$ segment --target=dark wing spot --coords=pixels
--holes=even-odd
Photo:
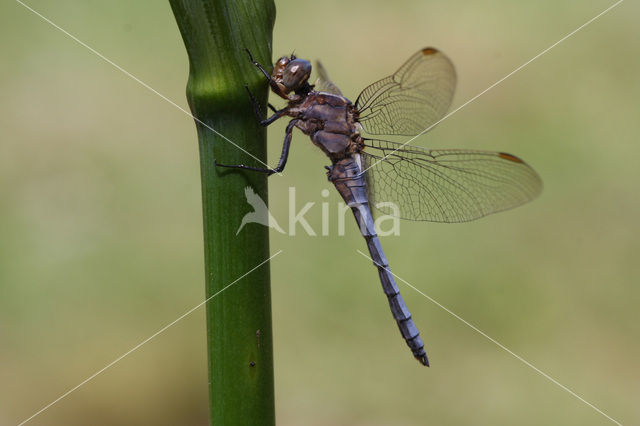
[[[426,57],[426,55],[430,55],[433,54],[438,53],[438,50],[434,48],[428,47],[423,49],[422,48],[422,52]]]
[[[517,163],[523,163],[523,161],[519,158],[511,154],[501,152],[497,154],[499,155],[499,157],[503,159]]]

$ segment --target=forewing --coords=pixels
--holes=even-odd
[[[319,60],[316,63],[316,69],[318,73],[318,79],[315,85],[315,90],[335,94],[341,96],[343,96],[339,88],[330,79],[326,70]]]
[[[356,101],[356,108],[360,114],[360,122],[367,133],[378,135],[416,135],[428,129],[445,115],[451,103],[456,83],[455,71],[452,63],[444,54],[433,48],[425,48],[415,54],[392,75],[376,82],[365,88]]]
[[[498,152],[467,150],[431,150],[380,140],[365,140],[365,149],[361,152],[364,162],[371,205],[386,214],[412,220],[440,222],[466,222],[493,213],[516,207],[533,199],[541,192],[542,182],[534,170],[522,160],[510,154]]]

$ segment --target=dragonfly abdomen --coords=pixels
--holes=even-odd
[[[392,314],[397,323],[402,335],[413,354],[423,365],[429,366],[428,358],[424,349],[424,344],[419,334],[419,332],[405,303],[400,293],[399,289],[391,272],[377,235],[365,235],[363,234],[375,266],[377,267],[382,287],[387,297]],[[365,204],[354,210],[354,214],[357,222],[360,215],[363,220],[362,210],[369,210],[368,215],[370,218],[370,212],[369,205]]]
[[[352,210],[361,232],[366,241],[371,257],[378,271],[383,290],[386,294],[393,317],[396,321],[402,335],[413,354],[423,365],[428,366],[429,362],[419,332],[403,299],[393,276],[389,269],[389,265],[376,232],[374,223],[366,193],[366,181],[356,160],[351,156],[335,163],[330,169],[328,175],[347,204]]]

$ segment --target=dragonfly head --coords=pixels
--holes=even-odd
[[[285,56],[280,58],[276,63],[274,67],[272,77],[275,81],[283,94],[287,94],[291,92],[297,92],[307,87],[308,87],[308,82],[311,72],[311,63],[306,60],[297,58],[293,54],[289,57]]]

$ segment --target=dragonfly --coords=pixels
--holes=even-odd
[[[292,55],[279,58],[270,73],[247,52],[252,63],[266,78],[273,93],[287,101],[286,107],[279,109],[268,103],[273,115],[263,120],[260,106],[251,92],[247,89],[260,125],[266,126],[285,116],[292,118],[286,128],[281,156],[275,168],[260,168],[239,164],[233,165],[216,163],[217,166],[252,170],[270,175],[284,170],[288,158],[294,127],[309,136],[312,142],[326,154],[332,163],[326,167],[328,177],[353,213],[377,270],[393,316],[403,337],[416,359],[424,366],[430,365],[419,331],[401,295],[375,229],[371,206],[383,213],[409,220],[453,223],[470,221],[494,213],[516,207],[533,199],[541,192],[542,182],[537,173],[519,157],[503,152],[460,149],[428,149],[388,140],[403,136],[421,135],[443,119],[451,104],[456,83],[456,72],[450,59],[436,48],[428,47],[417,51],[394,73],[367,86],[352,104],[331,80],[321,63],[315,63],[319,76],[315,84],[309,84],[312,67],[310,62]]]

